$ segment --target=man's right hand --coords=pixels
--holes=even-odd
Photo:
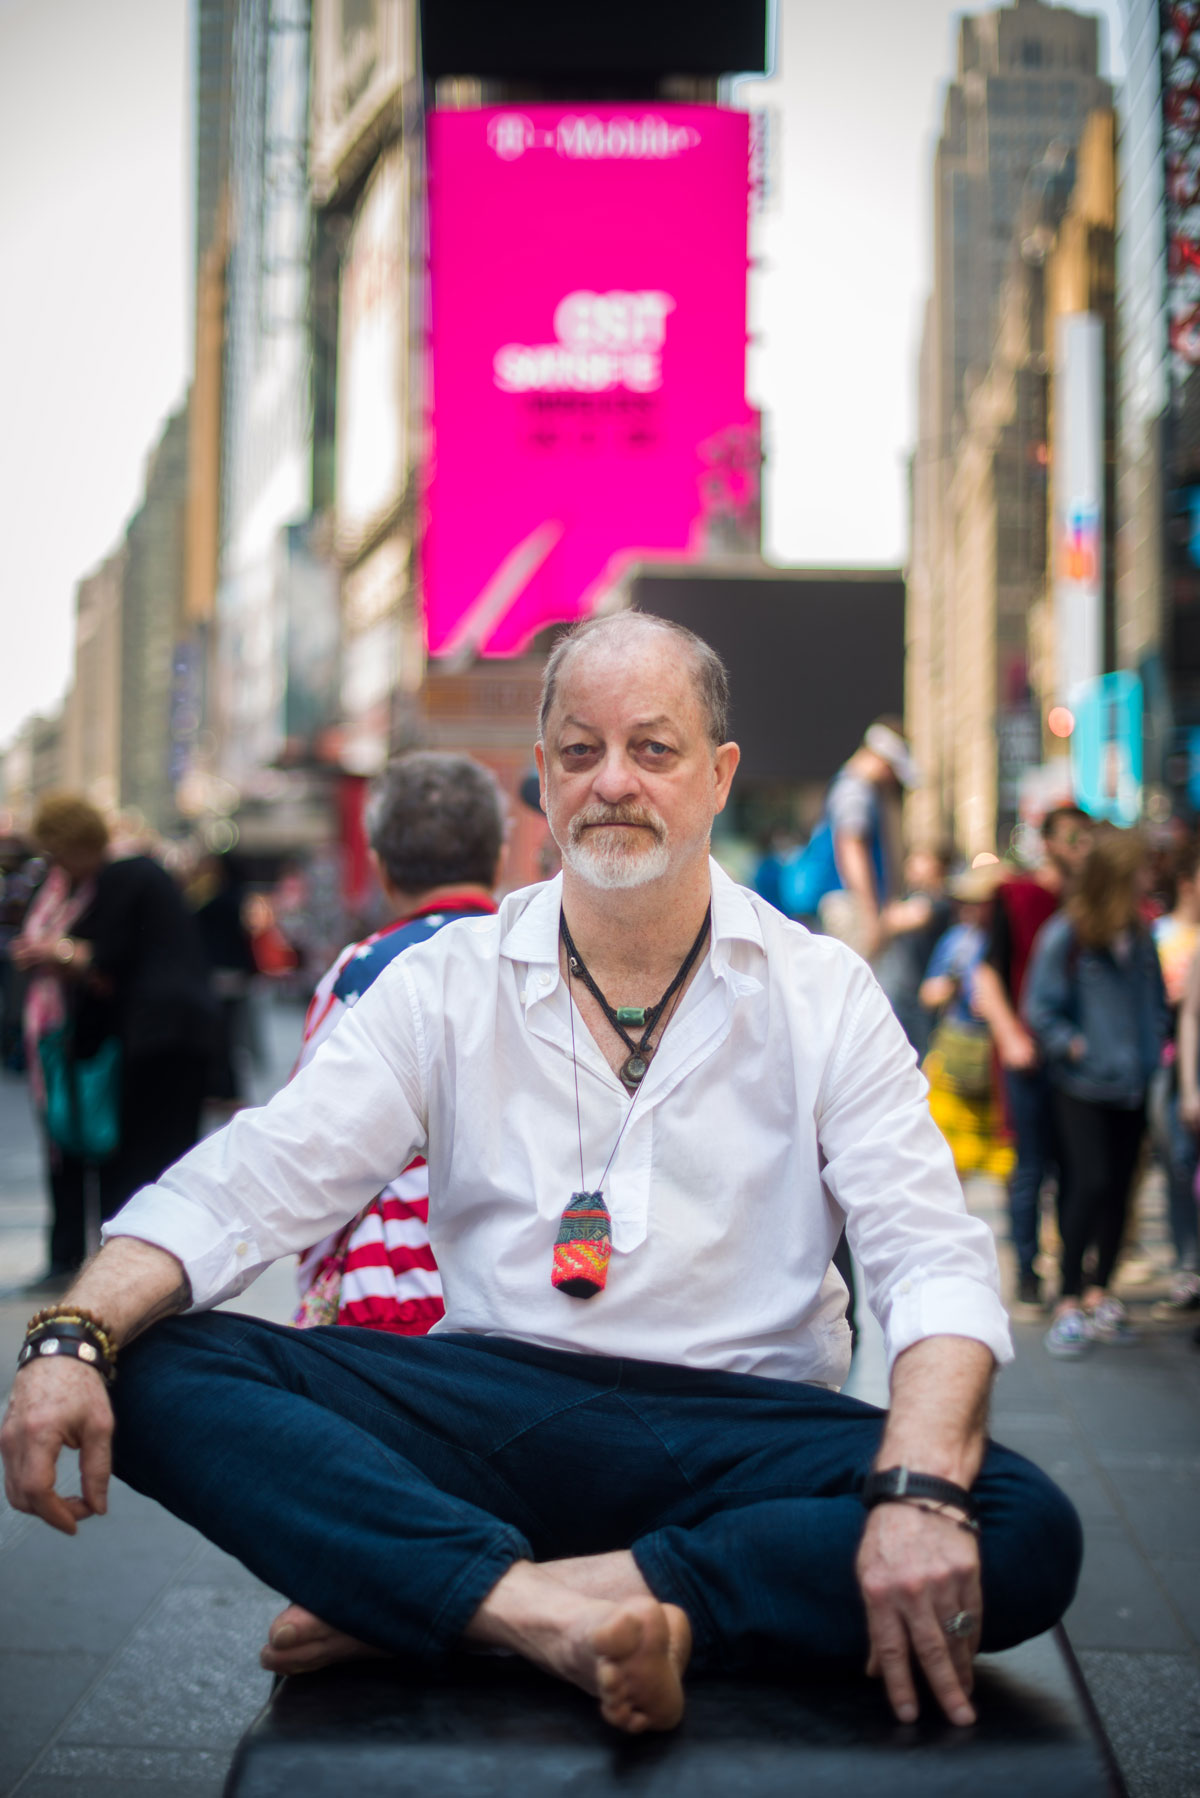
[[[17,1511],[35,1514],[55,1528],[73,1536],[81,1519],[106,1512],[114,1418],[104,1380],[96,1370],[71,1357],[35,1359],[18,1372],[0,1435],[7,1499]],[[62,1448],[79,1449],[82,1496],[61,1496],[55,1489],[57,1463]]]
[[[1180,1092],[1179,1109],[1181,1120],[1194,1133],[1200,1133],[1200,1089],[1194,1091]]]
[[[996,1050],[1002,1067],[1014,1071],[1030,1071],[1038,1065],[1039,1053],[1036,1041],[1023,1027],[1017,1025],[996,1037]]]

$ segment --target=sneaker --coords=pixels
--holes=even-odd
[[[1058,1358],[1077,1359],[1086,1354],[1092,1346],[1092,1334],[1089,1321],[1081,1309],[1073,1309],[1061,1313],[1054,1321],[1045,1336],[1044,1342],[1047,1352]]]
[[[1189,1271],[1182,1271],[1176,1274],[1172,1287],[1167,1297],[1158,1301],[1152,1308],[1151,1316],[1158,1320],[1172,1320],[1182,1315],[1200,1310],[1200,1275]]]
[[[1041,1308],[1043,1301],[1042,1285],[1038,1275],[1031,1269],[1021,1270],[1018,1280],[1017,1302],[1024,1305]]]
[[[1098,1303],[1086,1318],[1087,1326],[1092,1337],[1098,1341],[1111,1344],[1127,1344],[1138,1340],[1139,1334],[1130,1322],[1124,1306],[1120,1301],[1113,1298],[1106,1298]]]

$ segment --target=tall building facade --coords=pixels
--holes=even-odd
[[[82,793],[103,810],[115,810],[119,803],[121,767],[122,619],[127,551],[124,542],[76,588],[73,678],[64,713],[63,782],[68,789]]]
[[[184,635],[184,582],[188,463],[188,420],[186,406],[171,416],[148,460],[143,501],[126,531],[121,614],[121,672],[119,802],[123,809],[139,813],[156,832],[173,835],[178,822],[174,788],[179,774],[173,747],[186,697],[180,694],[178,654]]]
[[[314,0],[311,175],[314,210],[314,344],[318,440],[322,446],[322,493],[340,585],[340,665],[331,756],[351,778],[375,772],[393,747],[414,734],[413,704],[425,669],[416,575],[416,495],[422,428],[419,331],[423,261],[423,96],[419,62],[416,0]]]
[[[243,797],[247,821],[279,800],[278,766],[287,759],[294,595],[307,576],[302,528],[312,521],[314,447],[310,267],[311,231],[307,167],[309,100],[310,14],[309,0],[238,0],[232,36],[229,181],[229,233],[221,426],[220,526],[217,579],[215,677],[209,708],[216,744],[216,773]],[[313,597],[305,586],[301,608]]]
[[[1120,345],[1118,484],[1121,523],[1118,541],[1117,630],[1121,665],[1140,673],[1145,691],[1145,758],[1151,812],[1200,808],[1200,115],[1197,110],[1197,67],[1200,60],[1200,5],[1196,1],[1122,0],[1126,76],[1117,257],[1117,310]]]
[[[912,804],[910,827],[923,838],[954,830],[966,844],[982,849],[1000,820],[998,750],[1002,712],[1022,710],[1028,674],[1022,617],[1032,596],[1022,580],[1009,584],[1003,627],[990,648],[977,618],[982,592],[995,591],[997,576],[985,572],[1003,551],[978,533],[1004,530],[1004,506],[993,504],[991,525],[983,525],[978,507],[959,520],[966,494],[979,489],[981,461],[989,460],[978,439],[1004,428],[996,410],[1002,377],[984,393],[996,357],[1001,311],[1029,177],[1053,144],[1061,154],[1076,150],[1089,114],[1112,104],[1109,86],[1099,75],[1097,20],[1034,0],[1016,0],[1016,4],[960,21],[957,75],[948,88],[934,167],[934,266],[920,359],[917,443],[912,460],[912,543],[908,583],[906,713],[927,783]],[[976,474],[956,473],[968,439]],[[973,747],[964,755],[964,713]],[[984,765],[987,743],[992,743],[990,773]]]
[[[180,799],[193,817],[205,812],[205,757],[202,733],[209,694],[214,688],[215,617],[220,523],[220,477],[227,262],[229,250],[229,172],[235,0],[191,0],[191,93],[193,160],[193,358],[189,407],[188,488],[185,558],[185,634],[180,647],[192,691],[186,715],[193,725],[175,744]]]

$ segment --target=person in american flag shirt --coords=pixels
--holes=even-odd
[[[306,1065],[393,958],[457,920],[495,913],[493,896],[503,841],[502,801],[495,781],[486,769],[466,755],[417,751],[391,762],[367,802],[366,825],[372,862],[394,920],[361,941],[347,946],[319,982],[306,1015],[302,1048],[293,1073]],[[400,1335],[424,1335],[444,1314],[441,1280],[428,1236],[429,1189],[426,1159],[417,1156],[346,1227],[311,1247],[297,1262],[301,1300],[293,1321],[301,1327],[335,1323],[389,1331]]]

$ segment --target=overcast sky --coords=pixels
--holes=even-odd
[[[185,388],[190,348],[191,221],[186,0],[0,0],[0,238],[5,250],[0,315],[3,374],[0,443],[0,746],[32,710],[52,710],[69,680],[73,586],[117,543],[140,494],[145,457]],[[771,108],[780,127],[779,202],[762,223],[753,395],[767,409],[766,553],[782,562],[898,564],[906,551],[905,455],[915,432],[915,364],[919,316],[928,282],[931,159],[946,80],[953,69],[956,9],[941,0],[861,0],[845,8],[820,0],[781,0],[777,75],[745,98]],[[1117,0],[1104,0],[1111,40],[1118,52]]]

